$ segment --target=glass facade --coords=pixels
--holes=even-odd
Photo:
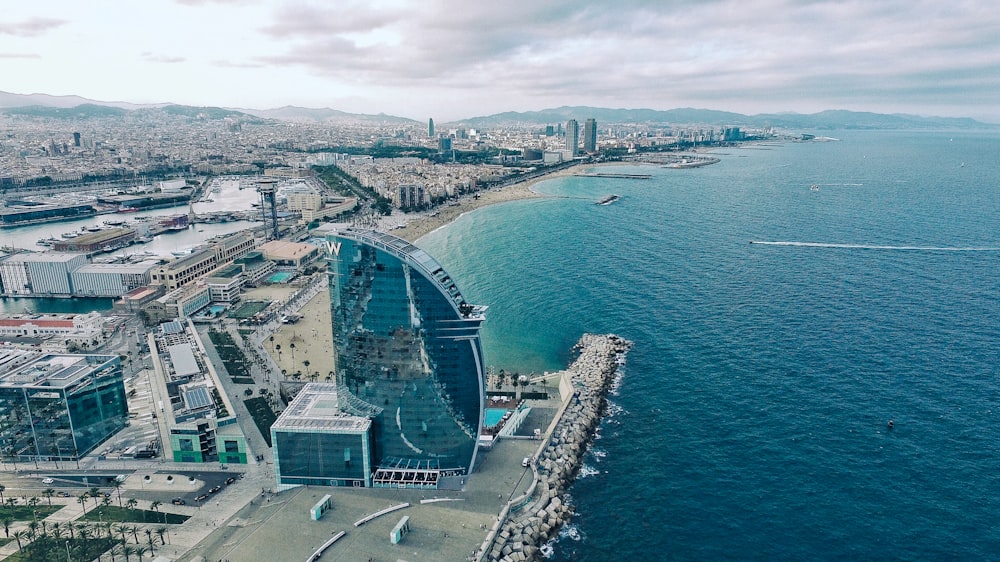
[[[15,461],[56,459],[69,460],[80,458],[126,425],[128,413],[120,359],[116,356],[84,355],[45,355],[37,358],[13,371],[0,375],[0,442],[4,458]]]
[[[339,405],[344,412],[372,420],[372,464],[384,468],[407,466],[438,470],[443,474],[466,474],[475,462],[478,431],[482,421],[484,368],[479,332],[485,308],[466,303],[452,280],[435,260],[418,248],[397,237],[371,231],[350,229],[327,236],[328,266]]]
[[[365,455],[368,450],[367,435],[359,434],[286,431],[274,432],[276,450],[282,451],[280,459],[280,483],[285,484],[347,486],[365,486],[366,470]]]

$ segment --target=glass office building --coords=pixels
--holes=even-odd
[[[98,355],[44,354],[19,351],[5,351],[0,358],[0,444],[4,461],[55,460],[72,460],[80,458],[127,425],[128,413],[121,364],[118,356]]]
[[[479,332],[486,308],[467,303],[450,277],[431,256],[406,241],[385,233],[347,228],[326,238],[333,332],[338,408],[342,413],[371,420],[371,485],[397,486],[412,481],[467,474],[475,462],[478,432],[482,424],[484,385],[484,364]]]

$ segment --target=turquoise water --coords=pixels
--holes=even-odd
[[[484,415],[484,427],[491,428],[496,426],[508,411],[507,409],[487,408],[486,407]]]
[[[447,268],[469,301],[490,306],[483,334],[487,364],[521,372],[559,369],[570,360],[569,349],[583,332],[615,332],[635,342],[606,420],[571,494],[578,514],[555,545],[555,561],[744,559],[991,559],[1000,551],[1000,439],[998,435],[1000,342],[1000,170],[995,162],[1000,133],[837,132],[840,142],[792,144],[726,150],[720,164],[692,170],[626,167],[620,171],[654,174],[651,180],[568,178],[544,182],[537,189],[555,197],[483,208],[418,242]],[[611,192],[623,196],[615,205],[599,206],[592,203]]]
[[[268,282],[273,283],[285,283],[294,276],[294,273],[286,272],[277,272],[268,277]]]

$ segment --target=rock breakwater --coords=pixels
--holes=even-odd
[[[567,490],[579,472],[583,455],[593,438],[606,408],[606,397],[616,373],[633,343],[617,336],[585,334],[574,348],[581,354],[566,371],[560,385],[562,406],[531,464],[534,475],[533,482],[524,495],[511,500],[502,512],[481,550],[478,559],[494,562],[520,562],[540,559],[542,545],[557,534],[562,526],[572,517],[572,511],[566,500]]]

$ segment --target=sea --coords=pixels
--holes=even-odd
[[[552,544],[554,561],[665,560],[978,560],[1000,557],[1000,192],[1000,131],[828,131],[829,142],[767,142],[717,150],[720,163],[691,170],[642,165],[597,168],[600,172],[651,174],[651,179],[559,177],[534,186],[544,197],[478,209],[416,242],[445,266],[469,302],[490,306],[482,333],[487,364],[527,374],[559,370],[572,361],[571,347],[583,333],[615,333],[636,343],[621,371],[604,421],[569,495],[576,514]],[[613,205],[594,204],[608,194],[621,195]]]

